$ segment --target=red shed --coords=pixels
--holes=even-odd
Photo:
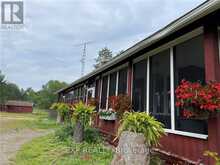
[[[33,109],[33,103],[25,101],[11,101],[13,100],[9,101],[6,103],[6,111],[9,112],[24,113],[32,113]]]

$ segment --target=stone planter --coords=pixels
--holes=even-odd
[[[117,146],[115,155],[111,163],[111,165],[149,165],[150,163],[150,149],[146,143],[146,140],[143,134],[140,134],[126,131],[124,132],[123,132],[119,140],[118,146]]]

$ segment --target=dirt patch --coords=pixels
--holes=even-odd
[[[47,134],[52,131],[38,131],[29,129],[26,129],[17,131],[16,130],[5,133],[1,133],[0,136],[0,165],[8,165],[10,162],[10,158],[12,158],[22,145],[27,142],[33,139],[33,138],[42,136]]]

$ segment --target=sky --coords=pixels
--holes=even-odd
[[[98,51],[104,47],[108,47],[112,51],[114,55],[121,51],[126,49],[158,30],[203,2],[205,0],[125,0],[43,0],[24,0],[24,29],[17,31],[10,31],[0,30],[0,69],[6,76],[7,81],[15,83],[21,88],[25,88],[31,87],[35,90],[39,90],[42,86],[50,80],[58,80],[70,83],[77,79],[81,76],[81,65],[80,61],[83,48],[80,44],[89,41],[93,42],[87,46],[87,53],[85,69],[85,74],[92,71]]]

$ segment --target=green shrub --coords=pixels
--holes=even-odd
[[[72,108],[72,106],[68,104],[64,103],[53,103],[50,108],[52,110],[56,110],[61,116],[64,120],[65,121],[69,121],[70,119],[70,112]]]
[[[118,136],[116,137],[119,137],[123,131],[129,131],[137,133],[143,133],[146,139],[146,143],[151,147],[151,146],[158,145],[159,143],[160,138],[165,134],[163,126],[163,124],[158,121],[153,117],[144,112],[138,113],[140,112],[125,112],[121,121],[122,122],[118,130]]]
[[[73,110],[73,115],[72,117],[73,121],[78,122],[76,121],[81,121],[79,122],[83,123],[84,126],[88,125],[89,122],[92,115],[95,111],[94,112],[95,108],[95,107],[84,104],[81,100],[80,102],[74,105]]]
[[[89,127],[90,128],[86,128],[85,130],[84,139],[87,143],[98,143],[102,140],[99,132],[97,129]]]
[[[73,136],[74,129],[74,125],[72,124],[64,124],[64,125],[55,131],[55,135],[59,140],[64,141]]]

